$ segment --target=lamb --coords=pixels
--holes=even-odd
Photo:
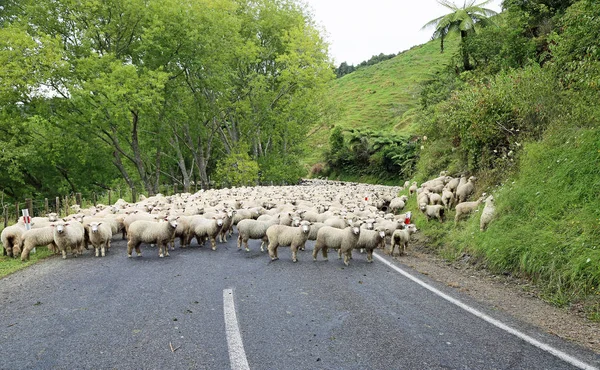
[[[110,224],[106,222],[91,222],[87,227],[88,234],[89,240],[95,249],[95,256],[99,257],[101,251],[101,256],[104,257],[106,252],[106,250],[110,249],[110,244],[112,236],[112,229]]]
[[[371,230],[365,229],[361,230],[359,238],[356,247],[361,249],[361,254],[365,249],[367,253],[367,262],[373,262],[372,257],[374,249],[378,248],[380,246],[385,243],[385,239],[387,230],[381,227],[377,227],[375,230]],[[341,254],[341,248],[340,251]]]
[[[416,193],[418,187],[417,186],[417,182],[413,182],[411,186],[409,188],[409,194],[411,195]]]
[[[157,244],[159,248],[159,257],[169,256],[167,244],[172,239],[177,227],[177,217],[172,217],[162,222],[140,220],[132,222],[129,226],[128,236],[127,251],[128,257],[131,257],[133,249],[135,248],[137,255],[141,257],[141,252],[139,247],[141,243],[150,243]]]
[[[407,249],[410,238],[412,234],[418,231],[418,230],[414,224],[410,224],[405,226],[405,228],[401,230],[395,230],[392,236],[392,240],[390,254],[392,257],[396,246],[398,246],[399,250],[399,255],[404,255]]]
[[[82,254],[85,242],[84,234],[85,234],[83,225],[80,222],[74,221],[62,222],[54,223],[50,226],[54,228],[54,242],[62,254],[63,259],[67,259],[67,249],[70,249],[75,257]]]
[[[355,249],[359,239],[361,231],[359,222],[355,222],[352,226],[349,226],[344,229],[338,229],[333,227],[327,226],[322,227],[317,234],[317,238],[313,253],[313,260],[316,261],[319,250],[322,250],[323,259],[328,260],[327,252],[328,248],[341,249],[342,254],[344,254],[344,264],[348,267],[351,254],[353,249]]]
[[[220,232],[223,226],[223,215],[219,214],[211,217],[210,219],[203,216],[192,216],[190,223],[190,241],[195,237],[197,241],[198,245],[203,245],[206,239],[210,240],[212,251],[216,250],[216,239]]]
[[[468,198],[474,191],[474,182],[476,179],[475,177],[471,176],[467,181],[466,183],[457,187],[456,194],[457,201],[458,203],[465,202]]]
[[[2,242],[3,248],[3,255],[7,255],[10,257],[15,257],[20,253],[14,253],[17,251],[13,251],[14,247],[20,249],[21,242],[21,238],[26,229],[24,225],[18,223],[7,227],[3,229],[1,235],[0,233],[0,238]]]
[[[492,194],[489,197],[485,199],[485,205],[480,218],[480,231],[485,231],[487,227],[491,221],[494,216],[495,212],[495,200]]]
[[[424,203],[421,203],[419,208],[424,215],[426,216],[427,220],[428,221],[429,221],[434,218],[439,220],[440,222],[444,222],[445,214],[445,210],[443,205],[428,205]]]
[[[484,198],[485,192],[477,201],[467,202],[463,202],[456,205],[455,224],[458,224],[458,222],[462,216],[467,215],[476,210],[483,200]]]
[[[24,261],[28,260],[31,250],[37,246],[41,246],[48,245],[51,250],[58,250],[54,241],[54,228],[50,226],[40,228],[32,229],[24,232],[21,237],[20,249],[22,249],[21,256],[21,260]]]
[[[277,251],[278,246],[290,246],[292,254],[292,261],[297,263],[297,250],[302,249],[303,250],[311,228],[311,223],[307,221],[301,221],[300,226],[272,225],[267,229],[266,234],[269,242],[268,247],[268,251],[272,261],[279,259]]]
[[[240,250],[243,242],[246,252],[249,252],[248,243],[248,239],[262,239],[260,247],[261,252],[264,252],[264,246],[268,240],[267,239],[266,232],[269,227],[273,225],[279,224],[280,219],[280,215],[278,215],[267,221],[261,221],[250,219],[240,221],[237,226],[238,232],[238,240],[237,245]]]

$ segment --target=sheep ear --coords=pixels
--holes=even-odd
[[[64,226],[68,226],[69,224],[70,223],[65,223]]]

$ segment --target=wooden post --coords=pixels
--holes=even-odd
[[[132,187],[131,190],[131,195],[132,203],[136,203],[137,201],[137,195],[135,187]]]
[[[3,209],[4,221],[4,228],[8,227],[9,216],[8,215],[8,205],[5,205]]]
[[[60,199],[61,198],[57,197],[55,199],[55,211],[57,214],[59,218],[60,216]]]
[[[33,211],[32,200],[31,198],[26,198],[25,200],[27,210],[28,209],[30,217],[32,217],[34,216]]]
[[[173,195],[177,194],[177,184],[173,184]]]
[[[97,199],[96,192],[94,192],[92,193],[92,197],[93,205],[96,206],[97,204]]]
[[[76,193],[76,204],[80,206],[81,208],[82,202],[82,194],[80,193]]]
[[[16,217],[16,222],[18,222],[20,217],[20,212],[18,200],[16,203],[15,201]]]
[[[112,205],[111,197],[112,193],[112,191],[110,190],[108,190],[108,205]]]
[[[123,199],[122,189],[120,187],[119,189],[119,198],[122,199]]]
[[[45,198],[44,201],[44,215],[47,216],[49,212],[49,202],[48,198]]]
[[[68,196],[65,196],[64,201],[63,201],[65,213],[65,217],[69,215],[69,201]]]

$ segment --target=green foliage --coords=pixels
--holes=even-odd
[[[271,155],[259,158],[260,176],[260,183],[269,184],[272,182],[274,184],[296,184],[306,174],[306,170],[301,166],[297,157],[290,155]]]
[[[2,278],[17,271],[27,267],[39,261],[52,256],[53,254],[45,247],[36,247],[36,253],[31,253],[29,261],[23,262],[18,258],[12,258],[5,256],[0,255],[0,278]],[[2,252],[3,248],[0,247],[0,253]]]
[[[241,146],[236,148],[228,155],[218,162],[214,175],[214,181],[222,186],[228,187],[233,186],[254,186],[258,182],[259,176],[259,164],[249,156],[247,148]]]
[[[425,150],[436,145],[438,141],[450,141],[461,157],[463,170],[472,171],[490,169],[505,165],[510,167],[514,162],[511,157],[518,152],[523,140],[527,138],[539,138],[552,118],[561,113],[561,94],[557,94],[557,84],[550,74],[538,67],[532,66],[524,69],[500,73],[494,77],[473,83],[453,93],[450,99],[439,104],[425,114],[426,119],[423,123],[424,133],[432,140]]]
[[[344,137],[341,129],[337,126],[332,132],[330,139],[331,149],[327,156],[329,170],[335,173],[344,173],[356,176],[364,176],[382,180],[410,178],[414,169],[417,158],[417,143],[405,136],[388,132],[380,132],[368,130],[350,130],[347,134],[347,141]]]
[[[383,61],[394,58],[397,54],[385,54],[381,53],[378,55],[373,55],[369,60],[359,63],[356,67],[353,65],[348,65],[347,62],[342,62],[339,67],[335,71],[336,77],[339,78],[345,75],[353,72],[360,68],[377,64]]]

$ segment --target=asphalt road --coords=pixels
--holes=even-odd
[[[410,280],[380,261],[368,264],[365,256],[356,253],[348,268],[331,252],[329,261],[312,262],[312,242],[307,243],[307,251],[299,253],[299,263],[292,263],[289,248],[279,248],[280,260],[273,262],[258,249],[259,241],[250,241],[251,252],[238,251],[234,239],[212,251],[209,246],[175,250],[166,258],[159,258],[156,247],[143,246],[143,258],[126,258],[125,242],[115,239],[110,253],[105,258],[96,258],[90,250],[78,258],[52,258],[0,280],[0,369],[231,369],[224,313],[224,290],[231,289],[246,359],[250,369],[572,369],[576,367],[469,313]],[[560,351],[594,367],[600,367],[600,356],[547,334],[470,300],[449,288],[441,286],[394,261],[398,266],[453,297]]]

